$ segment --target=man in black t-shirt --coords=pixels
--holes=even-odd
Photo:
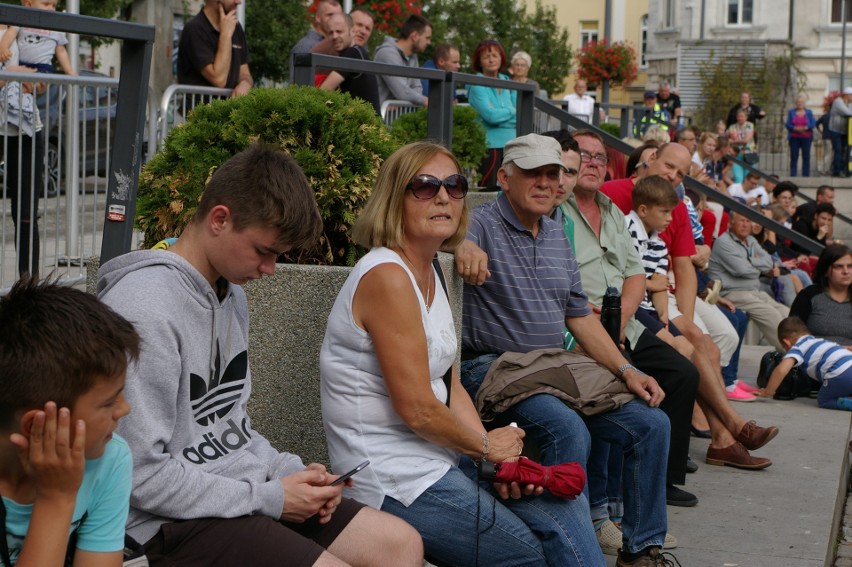
[[[206,0],[203,9],[186,24],[180,38],[178,58],[178,83],[183,84],[215,87],[232,89],[234,96],[246,94],[254,84],[249,68],[249,52],[243,29],[237,19],[237,6],[240,0]]]
[[[380,105],[377,80],[374,74],[332,70],[320,86],[324,90],[333,90],[338,88],[342,92],[348,93],[354,98],[360,98],[372,104],[377,115],[380,113]],[[337,14],[330,18],[327,25],[328,34],[334,48],[341,57],[366,60],[370,60],[369,54],[363,45],[353,45],[352,28],[352,17],[347,14]]]

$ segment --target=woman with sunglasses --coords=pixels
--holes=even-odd
[[[498,190],[497,173],[502,163],[504,144],[516,136],[516,112],[517,90],[476,85],[470,85],[468,89],[468,102],[478,112],[479,118],[486,131],[486,139],[487,153],[480,165],[479,172],[481,176],[480,185],[486,189]],[[509,80],[509,76],[499,72],[506,67],[507,59],[504,49],[496,40],[488,39],[479,43],[472,57],[472,67],[478,76]]]
[[[354,226],[353,239],[371,251],[358,262],[341,290],[330,315],[320,357],[322,412],[333,471],[346,471],[368,459],[371,465],[354,477],[346,495],[406,520],[420,532],[427,557],[456,566],[596,565],[570,547],[575,538],[559,527],[575,525],[580,502],[539,496],[543,489],[530,486],[479,484],[474,460],[486,459],[494,464],[517,459],[522,447],[523,430],[509,426],[486,432],[467,392],[461,386],[455,366],[457,342],[450,305],[432,258],[441,247],[454,247],[464,240],[469,215],[464,198],[468,187],[455,157],[440,145],[417,141],[398,150],[382,164],[372,195]],[[566,541],[557,557],[548,557],[541,544],[545,539]],[[588,509],[581,511],[587,521]]]

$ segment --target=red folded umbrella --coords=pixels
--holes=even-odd
[[[494,481],[507,483],[514,482],[521,484],[530,484],[541,486],[556,496],[573,499],[582,492],[586,478],[584,469],[576,462],[565,463],[549,466],[542,465],[525,457],[520,457],[517,461],[499,463],[494,465],[495,472]]]

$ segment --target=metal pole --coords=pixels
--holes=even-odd
[[[66,189],[66,246],[65,255],[68,262],[80,257],[78,248],[79,220],[79,167],[81,151],[79,144],[79,125],[78,92],[79,88],[75,85],[67,85],[66,89],[65,112],[65,136],[62,144],[57,147],[58,159],[64,154],[65,158],[64,169],[64,183],[62,177],[62,171],[56,172],[60,177],[56,186],[64,185]],[[68,34],[68,41],[67,50],[72,67],[77,71],[79,66],[79,34]],[[67,13],[80,15],[80,0],[67,0]],[[65,152],[61,151],[64,145]]]
[[[245,29],[246,8],[245,4],[245,0],[237,6],[237,14],[238,20],[242,28]]]
[[[611,18],[612,0],[606,0],[605,3],[604,26],[604,36],[608,43],[609,43],[611,35]],[[602,87],[601,100],[602,103],[609,103],[609,87],[610,89],[609,81],[603,81]]]
[[[840,82],[840,87],[841,93],[845,85],[846,52],[846,41],[847,19],[847,12],[846,8],[849,0],[843,0],[841,7],[842,33],[841,59]]]

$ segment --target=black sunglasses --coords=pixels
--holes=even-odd
[[[434,176],[427,174],[419,174],[406,186],[406,190],[411,190],[415,198],[422,200],[427,200],[432,199],[439,193],[442,184],[450,197],[457,200],[463,199],[466,195],[468,191],[468,181],[462,174],[453,174],[442,180]]]

